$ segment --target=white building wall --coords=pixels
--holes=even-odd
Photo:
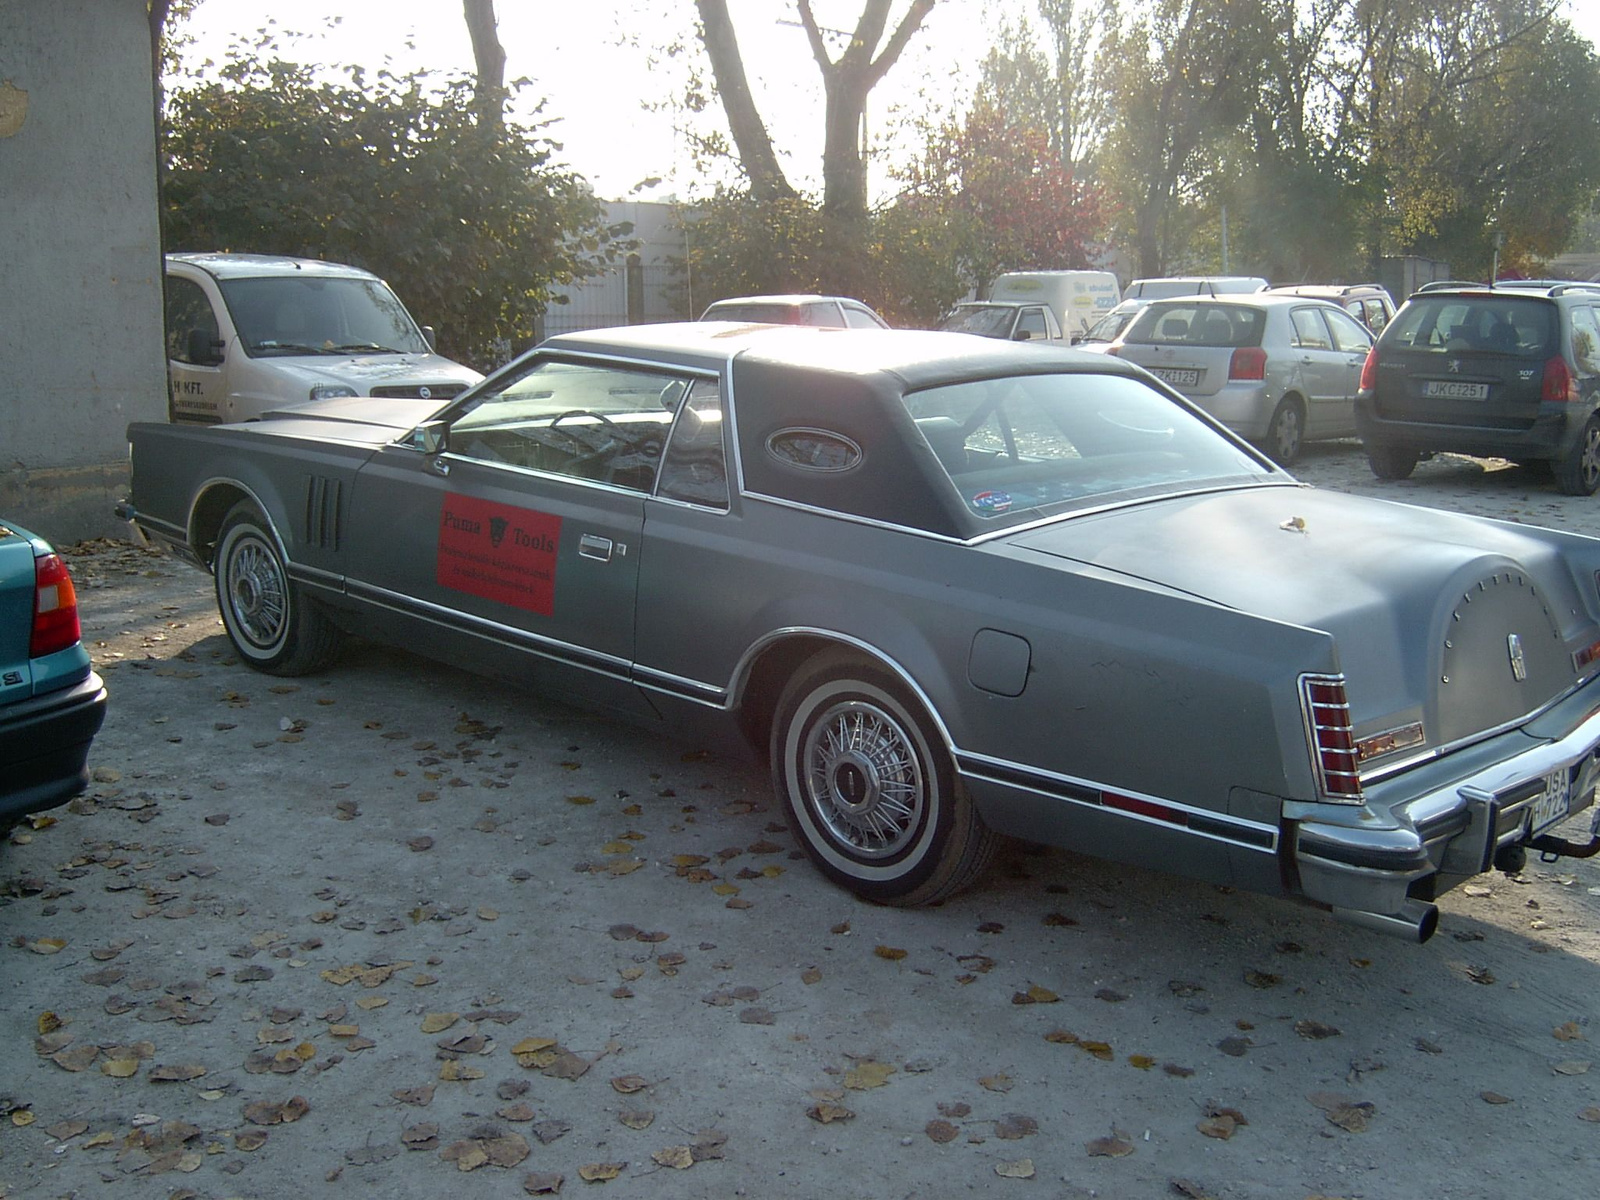
[[[128,421],[167,419],[151,59],[145,0],[0,0],[0,373],[0,514],[60,543],[127,531],[110,511],[127,487],[127,449],[124,431]]]

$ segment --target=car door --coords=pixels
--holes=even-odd
[[[1341,397],[1330,401],[1325,411],[1328,423],[1322,436],[1351,436],[1355,435],[1354,400],[1358,391],[1362,369],[1373,342],[1373,335],[1358,321],[1341,310],[1331,308],[1323,311],[1332,339],[1335,353],[1343,357],[1344,367]]]
[[[1046,340],[1049,336],[1049,326],[1046,321],[1046,311],[1042,306],[1030,305],[1021,308],[1018,313],[1016,324],[1013,331],[1012,338],[1019,341],[1036,340]]]
[[[1343,356],[1335,351],[1324,308],[1307,306],[1292,309],[1290,313],[1293,340],[1292,354],[1297,363],[1300,382],[1307,402],[1307,437],[1327,436],[1325,431],[1338,426],[1337,409],[1345,401]]]
[[[632,705],[630,679],[645,497],[652,491],[667,430],[691,380],[682,372],[603,360],[540,357],[486,384],[409,438],[383,448],[358,472],[351,504],[347,588],[352,597],[405,618],[413,637],[448,636],[483,668],[539,683],[555,677],[586,697]]]
[[[223,419],[223,404],[227,390],[225,367],[226,340],[222,331],[226,313],[218,296],[213,298],[199,281],[168,272],[165,278],[165,298],[164,317],[170,387],[169,419],[182,422],[217,423]]]

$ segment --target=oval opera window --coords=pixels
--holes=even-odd
[[[767,451],[781,462],[806,469],[822,472],[838,472],[848,470],[859,464],[863,457],[863,450],[855,441],[843,435],[813,428],[786,428],[773,433],[767,440]]]

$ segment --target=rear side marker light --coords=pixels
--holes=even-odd
[[[1300,677],[1302,710],[1319,800],[1330,803],[1361,805],[1364,799],[1358,772],[1358,753],[1353,734],[1349,704],[1343,675],[1308,675]]]
[[[1234,350],[1230,359],[1229,376],[1230,381],[1260,381],[1264,379],[1267,357],[1265,349],[1258,347],[1239,347]]]
[[[65,563],[56,553],[35,557],[35,602],[29,649],[29,658],[37,658],[71,647],[80,640],[81,633],[75,589]]]

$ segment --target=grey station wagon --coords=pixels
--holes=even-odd
[[[132,425],[133,492],[122,513],[212,571],[226,632],[246,663],[285,675],[326,665],[347,633],[365,634],[659,725],[722,732],[766,757],[795,832],[823,873],[861,896],[898,905],[938,900],[974,879],[1003,833],[1315,903],[1345,918],[1420,941],[1435,929],[1439,893],[1526,852],[1592,853],[1557,828],[1593,803],[1600,737],[1600,541],[1310,490],[1142,370],[1102,355],[937,332],[820,330],[698,322],[555,337],[416,425],[367,401],[221,428]]]

